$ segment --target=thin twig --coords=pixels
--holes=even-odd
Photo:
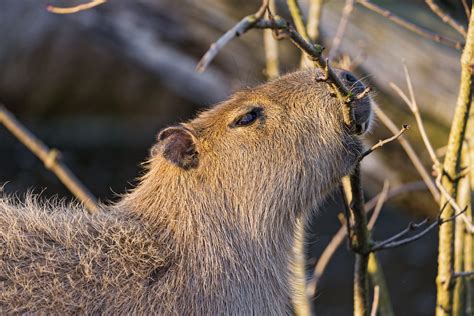
[[[372,153],[373,151],[378,149],[379,148],[380,148],[386,144],[396,140],[401,137],[404,132],[409,129],[409,125],[405,124],[403,124],[402,128],[398,133],[391,137],[384,140],[379,140],[379,142],[366,151],[362,153],[359,159],[359,161],[360,161],[368,155]]]
[[[408,228],[384,241],[376,243],[371,249],[372,252],[390,249],[402,246],[413,242],[419,239],[425,235],[436,227],[441,226],[446,223],[453,222],[454,219],[463,214],[468,209],[465,209],[460,212],[447,219],[443,219],[440,217],[426,228],[426,229],[415,235],[401,240],[397,240],[410,232],[417,229],[425,223],[426,219],[421,222],[417,224],[410,223]],[[443,207],[440,212],[440,216],[443,212]],[[393,237],[397,236],[397,238]]]
[[[469,20],[470,17],[470,13],[471,14],[469,6],[467,2],[467,0],[461,0],[463,7],[465,11],[466,16]]]
[[[42,161],[47,169],[51,170],[79,201],[81,201],[91,213],[98,211],[99,207],[96,199],[82,183],[77,178],[66,165],[61,162],[60,154],[58,150],[49,148],[40,140],[35,136],[15,118],[13,114],[8,111],[4,106],[0,104],[0,123],[2,124],[20,141]]]
[[[264,29],[263,32],[264,45],[265,55],[266,64],[265,73],[268,79],[273,79],[279,77],[279,57],[278,44],[276,38],[275,38],[271,29]],[[275,4],[275,0],[269,0],[269,10],[267,10],[267,16],[270,20],[272,18],[272,14],[275,14],[276,10]]]
[[[411,161],[423,180],[426,184],[435,201],[439,201],[440,195],[434,181],[430,175],[425,168],[423,164],[417,154],[408,140],[403,136],[397,139],[400,144],[405,151]],[[394,134],[398,133],[398,129],[396,125],[380,107],[375,107],[374,111],[380,121]]]
[[[379,286],[375,286],[374,289],[373,301],[371,309],[371,316],[376,316],[377,314],[378,307],[379,301],[379,292],[380,288]]]
[[[75,13],[93,8],[106,2],[108,0],[94,0],[87,3],[78,5],[76,6],[64,8],[50,5],[47,6],[47,10],[50,12],[58,14],[70,14]]]
[[[447,13],[441,8],[432,0],[425,0],[426,3],[435,14],[445,23],[449,25],[458,32],[464,37],[466,37],[467,33],[465,27],[462,25]]]
[[[470,277],[474,276],[474,271],[463,271],[461,272],[455,272],[453,273],[453,277]]]
[[[337,54],[339,49],[340,45],[348,23],[349,17],[353,9],[354,0],[346,0],[345,4],[343,8],[341,18],[337,29],[336,34],[333,40],[332,45],[328,54],[328,59],[332,61]]]
[[[234,26],[218,39],[215,43],[211,44],[209,49],[201,59],[197,65],[195,69],[199,72],[205,71],[210,62],[211,62],[223,47],[234,38],[239,36],[243,34],[253,27],[258,21],[262,19],[268,7],[269,0],[263,0],[262,4],[256,13],[249,15],[245,17],[238,23]]]
[[[309,38],[313,43],[317,41],[319,37],[319,26],[323,0],[310,0],[310,4],[308,13],[307,30],[307,31]]]
[[[307,41],[309,40],[309,37],[307,33],[301,9],[297,0],[287,0],[287,4],[292,18],[296,28],[297,32]]]
[[[347,235],[348,228],[343,226],[348,225],[346,220],[343,225],[336,233],[328,244],[319,258],[315,266],[311,280],[308,282],[307,291],[307,295],[313,298],[317,290],[317,285],[327,266],[335,252],[340,246]],[[385,199],[388,200],[409,192],[426,189],[427,187],[425,183],[421,181],[416,181],[405,184],[393,189],[389,190]],[[382,196],[380,193],[367,202],[364,207],[367,213],[374,208]],[[347,207],[345,203],[343,207]],[[342,198],[345,198],[344,194]]]
[[[388,180],[384,180],[383,188],[380,194],[373,212],[371,217],[368,223],[368,226],[369,230],[372,230],[374,226],[376,221],[379,216],[383,206],[386,200],[390,185]]]
[[[323,0],[310,0],[309,8],[308,13],[307,24],[306,28],[309,39],[310,42],[314,43],[318,40],[320,32],[319,29]],[[303,69],[303,67],[310,67],[312,64],[306,54],[303,54],[301,57],[300,65]]]
[[[396,15],[390,11],[375,4],[370,1],[366,0],[356,0],[356,2],[360,4],[366,8],[383,16],[395,23],[415,33],[416,34],[436,42],[459,49],[461,49],[464,43],[457,41],[453,40],[423,28]]]

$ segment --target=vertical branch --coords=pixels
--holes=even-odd
[[[264,29],[263,32],[264,46],[266,61],[266,68],[265,73],[266,77],[270,80],[275,78],[279,76],[279,59],[278,44],[275,38],[271,29]],[[272,14],[276,13],[275,0],[269,0],[269,9]],[[266,12],[267,18],[270,18],[270,12]]]
[[[460,217],[455,218],[454,264],[454,271],[459,272],[464,271],[464,258],[465,236],[469,233],[466,233],[466,227],[464,222]],[[453,316],[461,316],[465,315],[465,280],[461,276],[455,279],[453,298]],[[470,195],[471,194],[469,177],[464,176],[459,181],[459,187],[457,197],[457,204],[461,206],[462,208],[469,207],[471,202]],[[462,155],[463,166],[467,166],[467,160],[468,150],[465,148]]]
[[[459,92],[453,120],[448,142],[448,147],[443,166],[443,173],[442,184],[450,196],[456,198],[461,154],[471,102],[472,92],[472,72],[471,68],[474,60],[473,50],[474,42],[474,18],[471,14],[466,42],[461,58],[461,78]],[[437,284],[437,302],[436,315],[438,316],[451,314],[453,310],[453,275],[452,277],[454,262],[454,222],[450,221],[440,226],[439,235],[438,267]],[[447,220],[454,215],[454,207],[449,203],[441,215],[441,220]],[[443,194],[440,200],[440,205],[444,205],[447,200]]]
[[[309,10],[308,15],[306,28],[309,39],[310,42],[314,43],[318,40],[320,32],[319,28],[322,8],[323,0],[310,0]],[[312,63],[306,54],[302,54],[300,64],[301,68],[311,67]]]
[[[367,228],[367,219],[364,210],[364,199],[361,184],[360,165],[358,165],[351,176],[343,178],[343,187],[350,209],[351,215],[354,221],[353,223],[352,236],[349,235],[351,247],[355,252],[354,281],[353,289],[354,301],[354,316],[367,316],[370,310],[369,305],[368,272],[369,250],[370,250],[369,239],[369,232]]]
[[[474,148],[473,144],[474,138],[474,122],[471,117],[468,123],[466,146],[468,155],[466,156],[468,165],[471,169],[469,171],[468,178],[471,195],[470,198],[470,202],[466,211],[466,216],[472,222],[474,221],[473,210],[473,205],[474,201],[473,197],[474,187],[474,168],[471,167],[474,162]],[[471,233],[465,233],[464,260],[464,271],[474,271],[474,235]],[[464,280],[466,293],[466,315],[474,315],[474,278],[468,278]]]
[[[297,0],[287,0],[287,4],[297,31],[301,36],[304,40],[308,41],[309,40],[309,36],[308,36],[302,14],[301,9]]]
[[[372,285],[373,287],[379,286],[379,301],[377,310],[380,315],[389,316],[396,316],[393,310],[391,301],[384,275],[375,253],[371,253],[369,256],[368,271]]]
[[[0,123],[2,124],[20,141],[42,161],[47,169],[51,170],[78,200],[82,202],[91,214],[99,210],[96,199],[71,171],[69,168],[60,161],[60,153],[54,149],[50,149],[40,140],[29,131],[2,105],[0,105]]]
[[[313,43],[317,41],[320,33],[319,30],[320,19],[322,8],[323,0],[310,0],[310,4],[309,9],[307,25],[307,31],[309,38]]]
[[[346,0],[346,2],[342,11],[342,13],[340,21],[337,29],[336,34],[333,40],[331,48],[328,54],[328,59],[332,61],[337,54],[339,49],[339,47],[342,41],[342,38],[345,32],[349,18],[349,17],[353,10],[354,0]]]

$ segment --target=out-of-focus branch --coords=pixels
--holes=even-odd
[[[379,301],[379,292],[380,288],[379,286],[375,286],[374,288],[373,303],[372,301],[371,314],[369,315],[374,316],[378,315],[377,314],[378,307]]]
[[[435,200],[435,201],[439,201],[440,195],[435,183],[429,174],[426,170],[417,154],[411,145],[406,138],[402,136],[398,140],[410,159],[423,180],[426,184],[428,188]],[[376,107],[374,110],[378,118],[393,134],[399,133],[395,124],[384,112],[380,107]]]
[[[319,29],[323,0],[310,0],[308,15],[306,28],[309,39],[310,42],[315,43],[319,38],[320,31]],[[300,64],[301,68],[306,67],[310,67],[312,63],[311,62],[306,54],[302,54]]]
[[[279,59],[278,44],[276,38],[275,38],[271,29],[263,29],[264,47],[265,52],[266,64],[265,73],[268,79],[273,79],[279,76]],[[269,0],[269,9],[267,13],[267,18],[271,18],[271,14],[276,14],[275,0]]]
[[[81,4],[76,6],[64,8],[50,5],[47,6],[47,10],[50,12],[58,14],[70,14],[75,13],[93,8],[106,2],[108,0],[94,0],[87,3]]]
[[[301,9],[297,0],[287,0],[287,4],[292,18],[296,28],[297,32],[301,35],[304,40],[309,41],[309,37],[307,33]]]
[[[99,210],[99,207],[96,199],[82,183],[77,178],[66,165],[61,162],[60,154],[58,150],[54,149],[49,149],[46,145],[23,126],[4,106],[0,104],[0,123],[2,124],[20,141],[42,161],[47,169],[51,170],[70,191],[76,198],[84,204],[90,213],[93,213]]]
[[[310,4],[309,8],[307,26],[307,31],[309,38],[313,43],[317,41],[319,37],[320,31],[319,32],[320,19],[322,8],[323,0],[310,0]]]
[[[346,0],[345,5],[343,8],[341,18],[337,29],[336,34],[333,40],[332,45],[328,54],[328,59],[332,61],[337,54],[348,23],[349,17],[353,10],[353,8],[354,0]]]
[[[448,14],[433,0],[425,0],[426,3],[435,14],[445,23],[449,25],[458,32],[464,37],[466,37],[467,33],[465,27]]]
[[[433,32],[420,27],[396,15],[390,11],[375,4],[370,1],[366,0],[356,0],[356,2],[368,9],[381,15],[393,22],[415,33],[416,34],[436,42],[459,49],[461,49],[463,45],[463,42],[456,41]]]
[[[470,17],[470,13],[471,14],[469,6],[467,2],[467,0],[461,0],[461,2],[465,11],[466,15],[466,16],[469,20]]]

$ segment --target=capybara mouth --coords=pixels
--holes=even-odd
[[[372,108],[374,105],[374,103],[368,92],[366,86],[350,72],[345,70],[336,69],[336,72],[342,82],[346,87],[351,94],[356,98],[351,103],[354,115],[355,123],[355,134],[361,135],[369,131],[372,125],[373,117],[373,112]]]

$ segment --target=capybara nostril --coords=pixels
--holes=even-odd
[[[345,71],[343,73],[343,78],[349,83],[353,84],[357,82],[358,80],[352,73]]]

